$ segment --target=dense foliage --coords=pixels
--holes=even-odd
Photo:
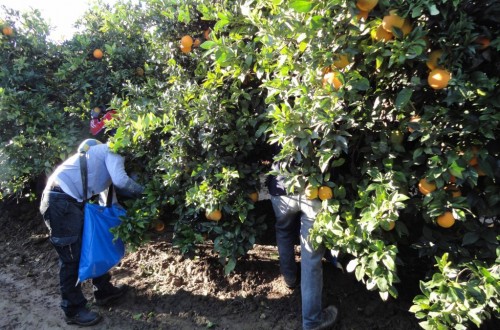
[[[97,4],[80,21],[82,32],[58,46],[46,41],[47,27],[36,13],[24,18],[9,10],[3,24],[13,26],[13,35],[2,35],[2,68],[0,96],[2,131],[0,154],[2,164],[1,191],[4,196],[22,191],[29,180],[52,168],[84,136],[89,108],[102,103],[117,108],[120,115],[108,125],[118,129],[111,143],[116,150],[127,154],[133,170],[147,187],[144,198],[128,202],[129,216],[115,232],[132,245],[144,244],[153,226],[168,220],[175,228],[175,243],[186,253],[196,252],[196,244],[211,239],[227,272],[232,271],[238,258],[250,250],[273,217],[262,213],[250,194],[261,189],[261,178],[270,171],[270,161],[279,159],[291,193],[301,193],[308,187],[331,187],[334,198],[324,200],[312,233],[314,241],[352,257],[347,267],[370,290],[378,290],[382,298],[397,297],[401,271],[415,265],[421,272],[420,290],[411,309],[425,329],[463,328],[500,315],[499,302],[499,165],[498,132],[500,100],[499,85],[500,5],[497,1],[433,0],[390,1],[386,0],[333,1],[292,0],[216,1],[190,0],[182,3],[150,0],[137,5],[123,2],[112,8]],[[283,146],[279,155],[270,154],[271,143]],[[92,54],[98,47],[104,54],[101,59]]]

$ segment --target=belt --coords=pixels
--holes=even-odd
[[[66,193],[63,190],[56,181],[54,181],[51,186],[50,186],[48,190],[50,191],[62,193]]]
[[[71,201],[78,203],[79,203],[76,199],[67,194],[58,184],[59,183],[55,182],[51,184],[53,185],[47,187],[46,190],[47,191],[50,193],[56,193],[51,195],[53,198],[70,200]]]

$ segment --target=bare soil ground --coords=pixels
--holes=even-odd
[[[104,315],[103,321],[92,328],[101,329],[234,329],[242,330],[277,329],[301,329],[300,305],[300,289],[291,290],[286,287],[280,276],[275,245],[256,245],[246,258],[240,260],[234,272],[226,277],[209,244],[200,247],[202,253],[194,259],[183,257],[172,247],[170,234],[166,233],[157,236],[148,244],[133,252],[128,252],[120,264],[112,270],[113,281],[130,285],[131,289],[121,301],[111,307],[91,307]],[[0,329],[68,329],[59,306],[58,271],[57,255],[48,241],[48,232],[38,212],[38,203],[13,202],[0,205]],[[419,329],[417,320],[408,310],[411,301],[408,297],[382,302],[376,292],[370,292],[349,273],[344,273],[325,260],[324,267],[324,303],[339,306],[340,318],[334,329]],[[83,283],[84,291],[91,302],[92,292],[91,285],[88,281]]]

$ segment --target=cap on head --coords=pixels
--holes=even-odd
[[[78,150],[79,154],[81,152],[86,152],[88,151],[90,147],[101,144],[103,143],[98,140],[94,139],[86,139],[79,145]]]

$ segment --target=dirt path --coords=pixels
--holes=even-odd
[[[102,313],[105,319],[93,329],[159,329],[194,330],[198,329],[279,330],[300,329],[300,290],[288,290],[280,277],[276,246],[256,245],[246,258],[239,262],[234,272],[229,276],[224,276],[216,257],[212,254],[210,245],[200,247],[201,255],[193,259],[184,258],[172,248],[168,235],[159,235],[149,244],[134,252],[129,252],[118,266],[113,269],[112,274],[115,282],[128,284],[132,287],[123,300],[113,307],[91,307]],[[59,296],[57,280],[57,257],[47,239],[47,232],[37,212],[21,206],[0,209],[0,329],[68,329],[59,306]],[[409,301],[396,301],[382,302],[376,292],[369,292],[350,274],[343,273],[325,260],[324,267],[324,304],[334,304],[339,307],[341,318],[335,329],[402,329],[406,330],[419,329],[416,318],[408,312]],[[84,292],[88,298],[92,297],[91,285],[87,280],[83,285]]]

